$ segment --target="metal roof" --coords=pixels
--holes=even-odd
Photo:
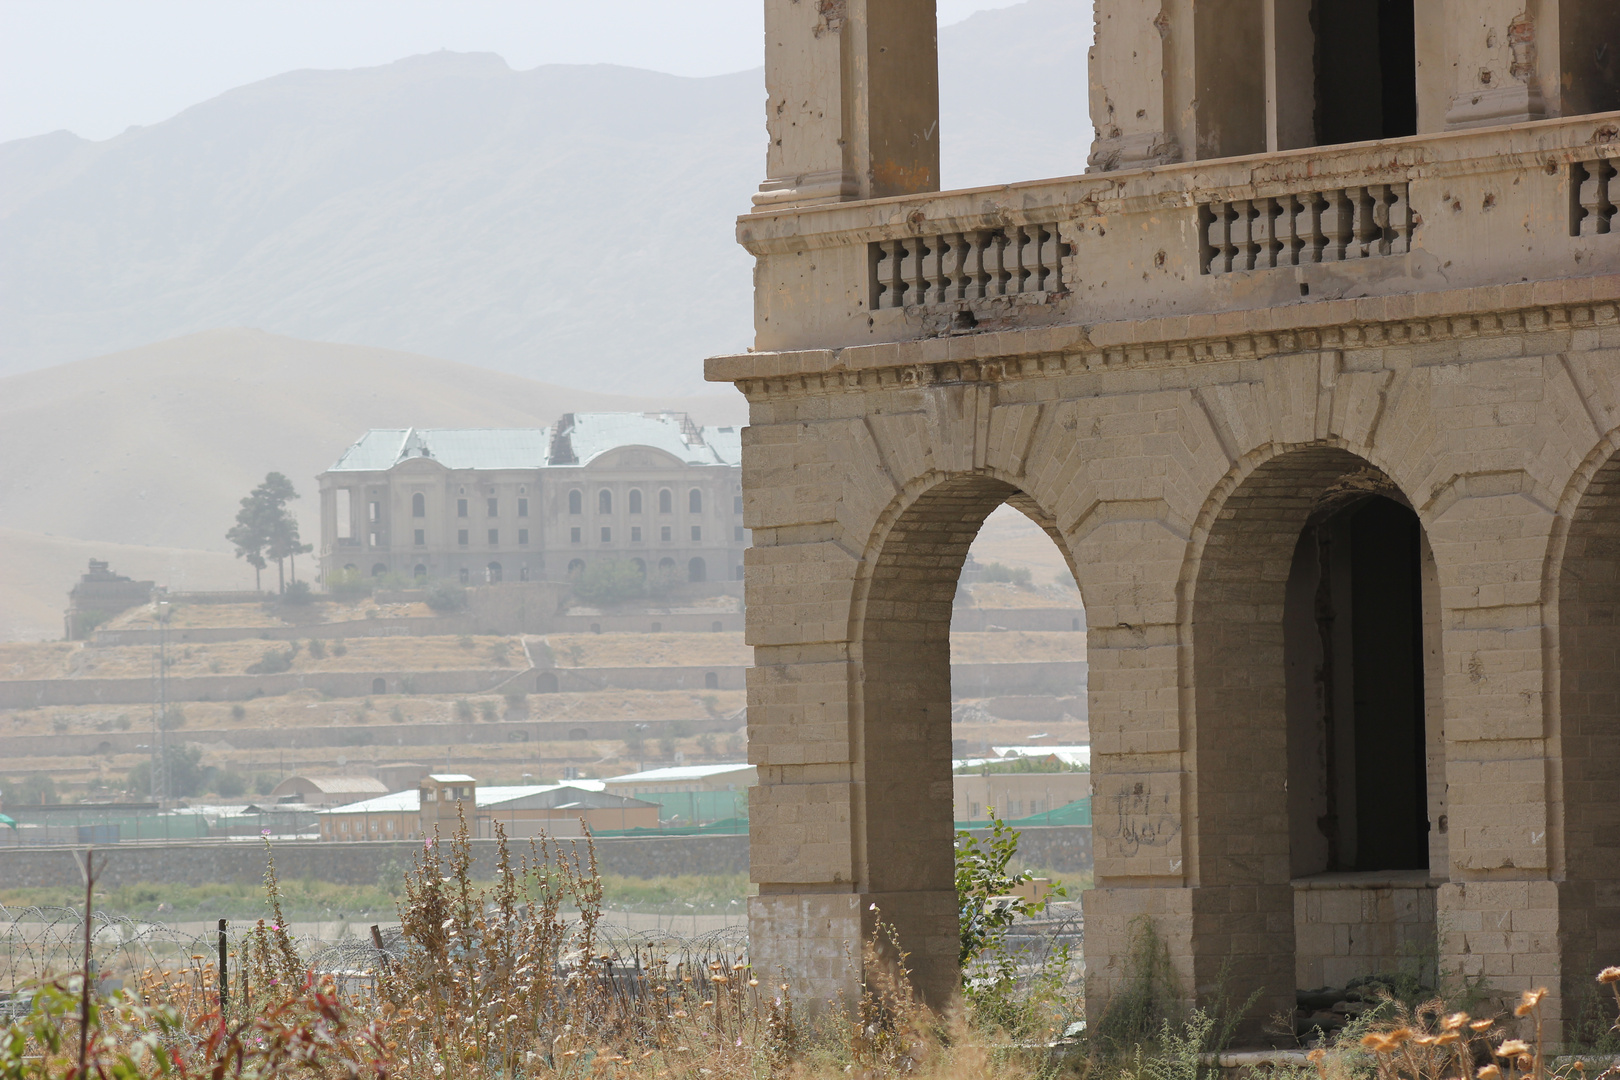
[[[698,427],[684,413],[640,413],[604,412],[566,414],[555,428],[469,429],[370,429],[348,448],[328,472],[383,472],[410,458],[429,458],[452,470],[519,470],[583,466],[607,452],[632,445],[658,449],[689,465],[740,465],[740,427]]]
[[[726,764],[679,766],[665,767],[607,778],[603,781],[608,784],[643,782],[663,782],[695,780],[728,773],[754,769],[753,765],[746,763],[726,763]]]
[[[539,469],[546,465],[551,433],[547,428],[515,428],[511,429],[371,429],[351,446],[328,471],[385,471],[408,458],[428,457],[453,470],[472,469],[478,470]]]
[[[565,436],[571,446],[576,465],[585,466],[603,453],[626,446],[644,446],[660,450],[687,464],[696,465],[725,465],[738,463],[741,454],[732,451],[728,457],[723,450],[710,443],[706,436],[713,430],[723,444],[728,436],[713,429],[699,428],[683,413],[576,413],[565,416],[557,426],[558,435]]]
[[[555,793],[563,793],[559,797],[581,801],[573,793],[586,797],[587,806],[592,799],[599,800],[603,798],[599,782],[583,781],[568,784],[478,787],[475,792],[475,808],[484,809]],[[420,812],[420,789],[411,789],[324,810],[318,813],[325,814],[413,812]],[[463,776],[436,776],[435,779],[472,782],[472,778]],[[547,800],[539,800],[535,806]]]

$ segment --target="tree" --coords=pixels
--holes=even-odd
[[[236,546],[236,554],[256,569],[256,588],[260,582],[260,573],[272,558],[278,564],[278,592],[285,592],[287,582],[286,561],[292,560],[293,579],[296,580],[296,555],[313,551],[313,545],[301,543],[297,520],[287,509],[288,502],[299,497],[289,479],[278,472],[267,473],[264,481],[242,500],[235,524],[226,537]]]

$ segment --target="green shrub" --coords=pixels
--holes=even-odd
[[[247,674],[279,674],[290,670],[297,652],[296,643],[284,650],[272,649],[264,651],[260,660],[246,668]]]
[[[247,793],[248,779],[241,774],[233,771],[225,771],[218,774],[214,786],[215,792],[223,798],[237,798]]]
[[[999,562],[990,562],[983,567],[980,580],[989,583],[1009,583],[1021,587],[1029,587],[1033,581],[1030,569],[1009,567]]]
[[[346,655],[348,650],[346,643],[342,637],[334,640],[331,649],[333,655],[339,657]]]
[[[442,614],[462,610],[466,605],[466,589],[452,581],[441,579],[427,587],[425,601],[431,610]]]
[[[644,572],[629,560],[606,560],[591,564],[574,579],[573,588],[575,595],[583,601],[593,604],[616,604],[643,596],[647,590],[647,579]]]
[[[339,570],[329,574],[325,582],[326,590],[336,599],[347,602],[356,600],[371,595],[373,584],[371,580],[362,576],[357,570]]]
[[[484,721],[494,721],[498,719],[498,709],[496,704],[492,699],[486,699],[481,700],[479,707],[480,715]]]
[[[323,659],[327,656],[327,651],[324,643],[319,639],[313,638],[308,641],[307,650],[310,656],[316,659]]]
[[[472,703],[466,699],[459,699],[455,704],[454,710],[456,719],[462,721],[472,721],[475,715]]]
[[[283,604],[291,606],[306,606],[313,602],[313,594],[308,583],[301,581],[294,581],[288,585],[282,595],[281,600]]]

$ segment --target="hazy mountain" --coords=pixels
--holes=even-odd
[[[58,636],[67,592],[89,557],[108,558],[117,572],[182,587],[251,587],[252,577],[233,566],[224,533],[234,518],[238,500],[271,469],[288,474],[303,497],[294,504],[306,541],[319,536],[315,478],[367,427],[549,425],[562,411],[684,409],[702,423],[745,423],[743,398],[725,387],[700,397],[628,397],[564,388],[454,362],[375,348],[308,342],[245,329],[210,331],[125,352],[0,378],[0,561],[0,638]]]
[[[612,66],[550,66],[516,73],[495,55],[438,53],[354,71],[297,71],[234,90],[158,124],[94,144],[65,132],[0,144],[0,372],[22,371],[213,328],[245,325],[299,337],[404,349],[599,390],[701,393],[701,357],[746,346],[751,333],[750,259],[733,241],[732,219],[746,208],[764,167],[762,71],[695,80]],[[981,13],[941,32],[943,170],[946,185],[959,187],[1080,171],[1089,139],[1084,78],[1091,6],[1078,0],[1032,0],[1013,8]]]

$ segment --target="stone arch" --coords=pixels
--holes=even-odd
[[[543,671],[536,675],[535,693],[557,693],[559,689],[558,677],[553,671]]]
[[[1589,991],[1592,971],[1620,961],[1614,943],[1620,940],[1620,787],[1613,779],[1620,774],[1620,433],[1613,432],[1583,462],[1559,506],[1558,531],[1549,552],[1545,588],[1554,616],[1556,646],[1548,652],[1556,705],[1552,710],[1553,755],[1561,762],[1560,814],[1554,819],[1563,843],[1555,846],[1549,836],[1550,858],[1564,865],[1559,899],[1562,991],[1566,1002],[1580,1002]]]
[[[427,578],[428,574],[427,567],[423,564],[416,564],[413,570],[413,579],[419,581]]]
[[[1237,992],[1265,988],[1255,1016],[1292,1008],[1296,972],[1321,970],[1326,958],[1296,951],[1295,927],[1301,917],[1293,884],[1330,871],[1363,872],[1367,889],[1405,873],[1417,875],[1416,902],[1432,926],[1435,898],[1427,873],[1434,860],[1445,866],[1445,840],[1432,828],[1444,804],[1444,743],[1441,731],[1438,579],[1422,521],[1404,492],[1386,472],[1340,444],[1261,447],[1228,473],[1200,515],[1182,584],[1182,631],[1191,636],[1190,669],[1182,674],[1193,701],[1181,739],[1193,772],[1184,811],[1186,870],[1210,936],[1227,934],[1242,947],[1194,949],[1194,984],[1212,986],[1225,963]],[[1146,797],[1181,799],[1179,778],[1142,777]]]
[[[382,577],[388,573],[388,567],[386,563],[378,562],[372,567],[371,574],[374,577]]]
[[[951,713],[950,622],[958,579],[969,548],[988,514],[1008,502],[1042,526],[1073,563],[1049,515],[1018,487],[989,473],[933,474],[909,485],[880,516],[856,573],[849,635],[857,669],[852,688],[852,717],[856,783],[853,828],[854,884],[864,907],[874,903],[882,920],[896,928],[902,948],[909,952],[914,984],[927,1001],[945,1002],[957,988],[957,918],[954,885]]]

